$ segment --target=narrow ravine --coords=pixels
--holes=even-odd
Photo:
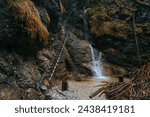
[[[130,1],[114,0],[107,0],[107,2],[103,0],[26,0],[1,0],[0,5],[0,18],[1,16],[0,26],[0,99],[16,100],[36,100],[67,99],[89,99],[89,96],[99,88],[94,86],[101,84],[103,80],[111,79],[117,77],[117,81],[120,76],[122,80],[122,74],[126,78],[130,79],[131,73],[136,71],[146,65],[147,67],[143,75],[148,74],[149,76],[150,50],[150,11],[150,2],[147,0]],[[64,89],[61,82],[66,85],[68,81],[69,88]],[[60,80],[57,84],[52,82],[56,80]],[[143,97],[143,87],[141,87],[141,93]],[[96,97],[96,99],[106,99],[102,97]],[[68,91],[63,92],[62,93],[61,88]],[[133,99],[141,99],[141,97],[136,97]],[[148,82],[149,78],[145,81]],[[129,96],[128,99],[132,99]]]

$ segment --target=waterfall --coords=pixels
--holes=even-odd
[[[83,19],[83,39],[88,40],[86,41],[91,41],[91,35],[89,33],[88,23],[87,23],[86,10],[84,6]]]
[[[95,49],[93,48],[91,44],[89,44],[89,47],[91,51],[91,56],[92,60],[90,64],[91,70],[93,74],[93,76],[91,76],[95,79],[106,80],[108,80],[108,77],[106,76],[104,76],[103,71],[103,66],[101,60],[101,52],[99,52]],[[86,17],[86,10],[84,6],[83,19],[83,38],[87,40],[88,41],[90,42],[88,43],[92,43],[93,40],[90,34],[89,33],[88,25]]]
[[[104,76],[103,71],[103,66],[101,60],[101,52],[99,52],[90,45],[92,44],[89,44],[89,45],[91,52],[91,56],[92,60],[90,66],[93,74],[93,78],[103,80],[108,80],[108,77],[106,76]]]

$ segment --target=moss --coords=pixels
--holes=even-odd
[[[149,10],[150,12],[150,7],[147,7],[147,4],[143,5],[143,4],[137,2],[137,0],[131,1],[133,0],[109,0],[105,2],[100,2],[101,4],[93,6],[87,9],[87,18],[89,22],[90,33],[97,38],[93,38],[96,49],[97,47],[102,53],[103,51],[103,56],[104,60],[113,66],[116,65],[122,67],[127,71],[132,71],[136,69],[136,67],[140,67],[140,59],[141,59],[142,64],[146,63],[150,61],[150,38],[149,40],[150,34],[150,20],[150,15]],[[137,51],[137,47],[135,39],[134,30],[136,33],[138,44],[138,49]],[[144,2],[149,3],[149,0],[139,0]],[[114,52],[114,50],[110,50],[108,49],[113,48],[117,51]],[[135,24],[135,31],[133,28],[133,23]],[[140,54],[140,58],[137,52],[139,50]],[[133,16],[135,18],[135,22],[133,22]],[[126,41],[121,41],[124,40]]]
[[[126,1],[122,0],[107,0],[109,1],[105,2],[100,1],[101,4],[95,6],[88,9],[87,12],[87,16],[89,20],[90,30],[91,34],[97,36],[95,37],[109,36],[114,37],[118,39],[128,39],[126,38],[132,35],[133,38],[133,24],[132,20],[134,12],[135,10],[136,12],[136,16],[137,20],[141,19],[141,21],[137,21],[135,25],[136,25],[136,31],[137,35],[144,34],[145,34],[148,36],[150,31],[149,30],[149,25],[150,23],[143,23],[144,20],[148,20],[148,14],[144,13],[142,17],[141,13],[145,11],[143,11],[140,5],[134,5],[137,3],[129,0]],[[145,19],[143,18],[145,15]],[[147,12],[146,10],[145,12]]]
[[[26,32],[28,36],[33,40],[31,41],[37,41],[34,39],[39,39],[40,42],[46,43],[48,38],[49,33],[48,32],[46,28],[43,24],[40,18],[40,16],[37,9],[36,8],[32,2],[33,1],[27,0],[8,0],[8,4],[9,4],[13,11],[13,13],[17,22],[21,25],[23,25],[22,27],[24,32]]]
[[[109,16],[108,11],[102,6],[103,7],[99,7],[94,9],[90,9],[88,10],[88,14],[90,26],[91,27],[90,30],[91,34],[96,35],[96,37],[101,37],[106,35],[114,37],[121,39],[126,39],[127,37],[127,29],[128,31],[130,27],[129,26],[126,22],[119,19],[113,19],[113,18]],[[113,12],[112,10],[113,13],[118,12],[114,10]]]

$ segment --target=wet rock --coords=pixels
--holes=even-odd
[[[90,54],[91,56],[90,52],[91,53],[90,51],[89,44],[87,41],[81,40],[74,35],[75,34],[70,33],[70,38],[67,43],[67,49],[70,55],[70,56],[79,72],[80,73],[84,74],[88,74],[88,70],[84,69],[87,68],[83,65],[90,62],[91,62],[91,59],[92,61]]]

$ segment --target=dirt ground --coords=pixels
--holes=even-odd
[[[58,82],[59,85],[58,85],[54,87],[52,92],[51,93],[52,99],[55,100],[55,99],[58,100],[106,100],[106,98],[104,94],[100,97],[97,96],[91,99],[89,97],[92,93],[96,91],[99,87],[98,85],[102,84],[102,81],[93,79],[88,79],[90,80],[78,81],[70,80],[68,81],[69,87],[68,91],[66,91],[62,92],[61,89],[61,85],[60,83],[62,82]]]

